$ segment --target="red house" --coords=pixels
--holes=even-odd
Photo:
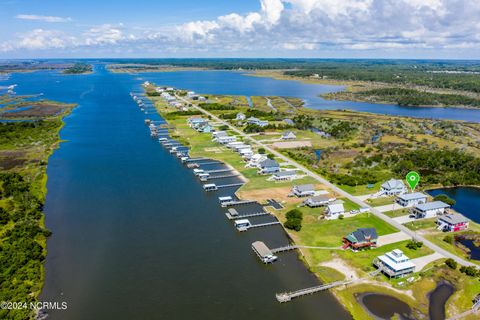
[[[438,229],[447,232],[453,232],[465,230],[467,229],[469,224],[469,220],[467,218],[460,214],[445,214],[447,215],[439,216],[437,220]]]

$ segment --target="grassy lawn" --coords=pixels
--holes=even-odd
[[[335,220],[323,220],[305,224],[300,232],[296,233],[304,245],[315,246],[335,247],[341,245],[341,240],[343,236],[361,227],[374,227],[379,235],[385,235],[399,231],[396,229],[377,217],[364,213],[350,218]],[[304,207],[300,210],[304,211]]]
[[[384,212],[384,214],[392,218],[398,217],[400,216],[404,216],[409,214],[409,210],[407,207],[406,209],[402,209],[398,210]]]
[[[368,188],[367,185],[352,186],[344,185],[338,185],[341,189],[351,194],[356,196],[361,195],[371,194],[377,192],[380,188],[380,187],[383,182],[379,182],[375,184],[374,184],[372,188]]]
[[[347,198],[339,198],[339,200],[341,200],[345,203],[343,203],[345,211],[347,212],[352,210],[356,210],[360,209],[360,206]]]
[[[374,207],[387,205],[392,204],[394,203],[395,197],[381,197],[373,199],[368,199],[366,202],[372,206]]]
[[[411,230],[416,231],[418,230],[429,229],[429,228],[434,229],[436,226],[436,222],[437,218],[430,218],[428,219],[423,219],[410,222],[409,222],[405,224],[404,225]]]

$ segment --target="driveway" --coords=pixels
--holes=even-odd
[[[417,220],[421,220],[419,219],[411,218],[408,214],[403,216],[393,218],[393,220],[397,222],[398,223],[403,224]]]
[[[435,252],[435,253],[425,256],[410,260],[416,265],[415,272],[419,272],[420,271],[428,264],[436,260],[440,259],[445,258],[444,256],[439,253]]]
[[[373,207],[377,210],[383,213],[384,212],[403,209],[407,208],[396,203],[392,204],[386,205],[375,207]]]
[[[379,236],[377,242],[377,246],[381,246],[385,245],[402,241],[411,239],[411,236],[410,236],[404,232],[400,231],[395,233],[390,234],[381,236]]]

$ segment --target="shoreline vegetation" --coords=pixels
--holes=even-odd
[[[81,63],[76,63],[72,66],[67,68],[62,71],[63,74],[89,74],[93,72],[93,67],[91,64]]]
[[[411,259],[431,255],[432,251],[424,246],[411,246],[410,239],[359,252],[339,250],[342,236],[360,227],[375,227],[380,236],[399,232],[394,227],[368,213],[357,214],[337,220],[323,220],[325,208],[310,208],[301,206],[302,199],[287,197],[293,185],[313,183],[316,190],[325,190],[338,197],[336,194],[312,178],[305,176],[292,181],[282,182],[269,181],[266,176],[258,175],[255,169],[245,168],[245,163],[239,155],[212,141],[210,134],[200,133],[189,127],[186,120],[193,115],[203,115],[200,111],[187,107],[189,111],[180,111],[157,96],[152,85],[146,88],[146,94],[172,129],[171,135],[190,148],[190,156],[195,157],[207,157],[219,160],[236,169],[248,181],[236,193],[242,199],[249,199],[264,203],[272,197],[284,205],[284,209],[272,212],[283,224],[286,220],[286,212],[299,208],[303,216],[300,231],[284,229],[296,245],[332,248],[323,250],[301,249],[301,258],[309,269],[324,283],[352,278],[366,278],[357,284],[330,290],[356,319],[370,319],[368,312],[356,302],[355,293],[373,292],[390,294],[409,304],[415,312],[426,317],[428,313],[428,293],[434,289],[436,283],[444,279],[454,284],[456,288],[446,307],[448,315],[454,315],[468,309],[471,305],[471,300],[480,289],[479,279],[446,267],[443,259],[428,263],[423,269],[412,276],[412,282],[401,279],[390,280],[381,275],[368,279],[368,274],[373,271],[372,259],[381,254],[399,248]],[[398,172],[391,171],[387,163],[380,168],[373,167],[383,162],[379,155],[405,154],[406,151],[421,148],[425,153],[426,158],[421,157],[419,161],[424,161],[440,148],[448,152],[458,148],[457,139],[447,132],[453,129],[471,154],[480,154],[480,145],[476,143],[471,144],[465,139],[472,134],[480,136],[479,125],[452,121],[423,120],[346,111],[320,111],[274,103],[275,112],[265,105],[266,97],[257,97],[253,100],[253,107],[249,107],[245,97],[206,94],[207,101],[198,106],[244,131],[249,127],[236,121],[234,116],[239,112],[269,121],[268,127],[250,132],[250,137],[275,148],[283,154],[334,182],[346,191],[357,195],[376,192],[382,182],[418,163],[403,163]],[[438,184],[455,185],[453,180],[438,178],[457,175],[457,169],[448,174],[432,171],[425,165],[425,180],[422,190]],[[443,240],[444,235],[429,228],[429,224],[417,231],[448,250],[460,254],[455,248]],[[293,130],[298,141],[308,142],[309,147],[297,147],[293,144],[284,150],[280,137],[284,130]],[[347,210],[359,209],[356,204],[341,197]],[[283,119],[287,116],[294,120],[295,126],[284,125]],[[480,232],[480,225],[472,222],[470,230]],[[233,134],[220,123],[212,125]],[[371,190],[365,187],[370,181],[374,182]],[[378,176],[367,175],[370,171],[378,172]],[[317,157],[315,150],[322,150],[321,157]],[[480,181],[475,177],[475,184],[480,186]],[[440,124],[441,132],[434,128]],[[400,162],[396,157],[392,162]],[[353,176],[353,181],[345,179]],[[180,96],[187,92],[179,91]],[[431,134],[424,134],[432,129]]]
[[[427,107],[480,108],[480,64],[476,62],[457,61],[413,60],[387,60],[377,61],[365,59],[353,60],[326,59],[171,59],[138,59],[127,63],[120,61],[111,61],[111,72],[152,72],[190,70],[225,70],[248,71],[255,72],[251,75],[271,77],[276,79],[299,80],[303,82],[330,85],[340,85],[346,87],[342,91],[321,95],[326,99],[365,102],[380,104],[385,103],[416,107]]]
[[[21,111],[15,116],[4,117],[0,113],[0,121],[6,119],[10,122],[0,122],[0,243],[1,253],[0,258],[2,285],[0,291],[0,301],[33,302],[37,300],[43,286],[44,278],[44,261],[47,253],[46,240],[52,233],[45,228],[43,211],[43,206],[47,191],[46,187],[47,179],[46,171],[49,157],[58,147],[61,142],[59,134],[64,125],[63,118],[71,112],[75,105],[51,101],[36,101],[37,110],[26,114]],[[34,311],[29,309],[11,310],[2,309],[0,313],[0,318],[17,319],[31,319],[35,317]],[[14,97],[15,104],[21,105],[25,102],[22,97]],[[11,98],[7,96],[0,96],[0,106]],[[40,108],[47,108],[43,113]]]

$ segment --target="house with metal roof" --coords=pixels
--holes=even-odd
[[[315,192],[313,184],[307,184],[303,185],[295,185],[292,189],[292,194],[298,197],[303,197],[312,196],[316,193]]]
[[[343,244],[342,249],[350,248],[353,250],[357,250],[365,248],[375,247],[377,244],[378,236],[375,228],[359,228],[353,232],[343,238]]]
[[[412,215],[414,215],[416,219],[423,218],[431,218],[446,213],[447,211],[450,207],[451,206],[441,201],[432,201],[434,202],[429,202],[420,204],[415,206],[411,209],[410,210]]]
[[[292,180],[296,178],[296,170],[289,170],[287,171],[282,171],[274,173],[272,177],[274,181],[287,181]]]
[[[402,180],[394,179],[390,179],[381,185],[381,193],[385,195],[399,195],[407,192],[407,189]]]
[[[246,117],[244,113],[237,113],[235,120],[240,121],[242,121],[246,119]]]
[[[445,232],[453,232],[460,231],[468,229],[469,223],[469,219],[460,214],[444,214],[446,215],[439,216],[437,220],[438,229]]]
[[[268,121],[264,120],[260,120],[260,119],[253,117],[251,117],[247,119],[247,123],[249,124],[253,124],[257,125],[261,127],[264,127],[268,125]]]
[[[338,219],[341,214],[342,216],[345,212],[345,210],[343,204],[344,203],[335,203],[328,205],[325,211],[325,218],[328,219]]]
[[[323,194],[325,195],[320,195],[311,197],[305,200],[304,203],[307,206],[311,208],[319,207],[328,205],[330,203],[336,200],[336,198],[327,194]]]
[[[267,158],[267,159],[260,162],[258,168],[259,168],[258,171],[259,174],[270,174],[275,173],[280,171],[280,166],[277,161],[270,159]]]
[[[415,271],[415,265],[408,257],[404,255],[403,251],[396,249],[383,255],[377,257],[373,262],[376,267],[381,269],[384,274],[391,278],[395,278],[402,277]]]
[[[397,196],[396,201],[398,204],[404,207],[410,207],[419,204],[426,203],[427,201],[428,196],[426,194],[419,192],[415,192],[413,193],[405,193]]]

